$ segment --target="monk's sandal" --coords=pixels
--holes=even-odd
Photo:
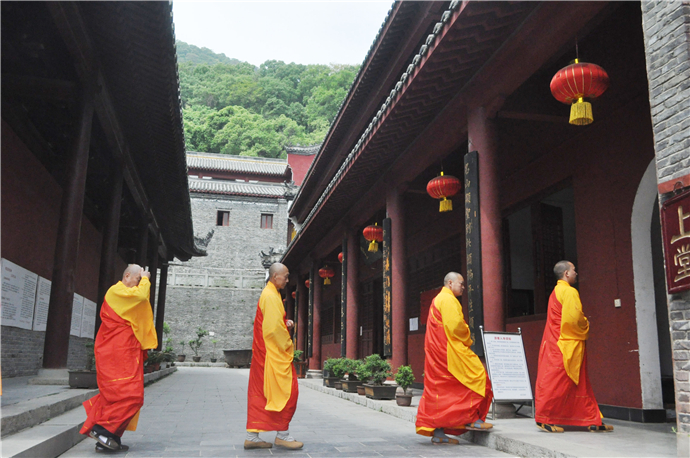
[[[114,450],[109,449],[105,447],[99,442],[98,442],[95,447],[95,451],[99,453],[111,454],[115,454],[119,452],[125,452],[129,450],[129,446],[120,444],[118,449]]]
[[[548,432],[553,433],[563,433],[564,429],[561,427],[554,425],[544,423],[536,422],[536,425],[541,429]]]
[[[94,439],[105,448],[114,451],[120,450],[120,445],[115,439],[99,434],[93,430],[89,432],[89,437]]]
[[[431,441],[433,445],[434,444],[441,445],[445,444],[452,445],[458,445],[459,441],[456,439],[448,437],[432,437]]]
[[[293,450],[301,449],[305,445],[301,442],[295,440],[292,436],[288,436],[286,439],[282,439],[276,436],[275,441],[275,445],[278,446]]]
[[[588,431],[591,432],[610,432],[614,430],[614,427],[611,425],[607,425],[602,423],[602,425],[594,425],[588,426]]]
[[[486,431],[494,427],[493,426],[493,425],[480,420],[478,420],[473,423],[472,423],[465,425],[465,429],[467,430],[478,431]]]
[[[257,441],[245,440],[244,443],[244,449],[248,450],[251,449],[263,449],[272,448],[273,444],[269,442],[263,441],[261,440]]]

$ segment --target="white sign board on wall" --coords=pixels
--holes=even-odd
[[[529,401],[533,399],[531,386],[521,334],[501,332],[483,332],[486,360],[495,401]]]
[[[46,329],[49,305],[51,286],[52,282],[42,277],[38,277],[38,283],[34,313],[33,328],[34,331],[45,331]]]
[[[75,293],[73,299],[72,318],[71,325],[70,334],[75,336],[80,337],[81,333],[82,317],[82,312],[84,301],[83,297]]]
[[[88,299],[84,298],[83,307],[82,317],[81,332],[80,336],[92,339],[94,338],[95,323],[96,317],[96,309],[97,311],[96,303]]]
[[[33,325],[34,308],[38,279],[37,275],[3,258],[2,260],[1,316],[1,324],[7,326],[12,326],[21,328],[31,330]]]

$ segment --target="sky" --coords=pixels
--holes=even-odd
[[[227,1],[207,2],[179,0],[173,2],[173,17],[177,39],[258,66],[267,60],[281,60],[287,63],[293,62],[301,64],[361,64],[393,3],[391,0],[341,1],[324,0],[318,1]]]

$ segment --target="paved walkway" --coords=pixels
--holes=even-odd
[[[291,451],[279,448],[244,451],[243,446],[245,433],[248,369],[202,368],[180,367],[177,372],[147,388],[138,430],[124,433],[123,442],[131,447],[129,453],[113,455],[123,457],[196,457],[263,456],[278,455],[294,457],[410,457],[415,456],[506,457],[510,455],[462,440],[460,446],[433,446],[428,439],[414,434],[414,426],[410,422],[301,386],[297,410],[292,422],[290,432],[295,438],[306,443],[302,451]],[[88,438],[60,456],[69,457],[104,456],[94,452],[95,441]],[[262,433],[264,439],[273,441],[275,433]]]

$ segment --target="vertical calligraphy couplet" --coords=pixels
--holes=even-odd
[[[347,261],[348,263],[347,254],[348,250],[347,243],[347,237],[344,237],[342,241],[341,254],[342,252],[341,273],[341,315],[340,319],[341,341],[341,357],[346,357],[347,325]]]
[[[666,275],[668,292],[672,294],[682,292],[690,289],[690,189],[662,203],[661,210],[662,235],[666,264]]]
[[[478,356],[483,356],[484,352],[480,333],[476,331],[484,324],[483,315],[482,270],[481,247],[479,192],[478,152],[473,150],[464,156],[464,181],[465,203],[465,236],[467,273],[466,283],[468,299],[468,322],[473,343],[472,349]]]
[[[313,357],[313,318],[314,296],[314,286],[315,268],[315,264],[313,264],[310,270],[309,275],[309,292],[308,297],[309,301],[308,308],[308,342],[307,357]]]
[[[392,330],[391,326],[392,306],[392,283],[391,260],[391,218],[385,218],[383,221],[383,331],[384,357],[388,357],[392,356],[392,338],[391,334]]]

